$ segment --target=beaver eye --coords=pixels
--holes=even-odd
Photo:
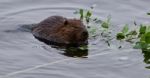
[[[65,19],[64,25],[68,25],[68,21],[66,20]]]

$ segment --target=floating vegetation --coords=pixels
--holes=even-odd
[[[150,25],[145,25],[141,24],[140,26],[137,26],[137,23],[134,21],[135,28],[133,29],[129,27],[132,27],[127,24],[125,24],[121,31],[116,33],[115,35],[112,35],[111,20],[111,16],[109,15],[106,20],[103,21],[96,17],[93,17],[93,15],[92,10],[94,9],[93,5],[89,10],[85,9],[80,9],[76,11],[76,14],[80,16],[80,18],[85,24],[86,26],[87,24],[87,28],[89,32],[89,38],[95,38],[93,39],[97,38],[95,37],[100,38],[108,44],[109,47],[111,45],[110,42],[110,41],[114,39],[117,41],[121,41],[130,42],[133,46],[134,44],[133,48],[136,49],[141,49],[144,57],[145,58],[144,61],[145,63],[150,64]],[[150,15],[150,13],[147,13],[147,15]],[[119,48],[122,48],[122,46],[119,46]],[[150,68],[150,66],[149,66],[145,68]],[[101,37],[98,37],[99,36]]]
[[[121,32],[117,33],[116,38],[118,40],[124,40],[128,42],[133,43],[134,41],[132,40],[137,38],[137,34],[138,34],[136,30],[133,30],[129,31],[129,25],[127,23],[123,28]]]
[[[110,45],[110,43],[109,43],[113,38],[111,35],[111,30],[109,30],[109,29],[111,25],[110,20],[111,20],[111,16],[109,15],[106,20],[101,20],[98,18],[93,16],[92,10],[93,10],[96,5],[92,5],[94,6],[90,7],[90,9],[80,9],[75,12],[75,14],[79,15],[79,17],[84,23],[86,25],[89,32],[89,38],[95,38],[101,36],[102,40],[104,40],[108,45],[109,47]]]
[[[73,13],[78,14],[80,15],[80,19],[86,21],[84,22],[89,23],[91,19],[92,15],[92,11],[93,7],[89,7],[91,8],[89,9],[90,10],[80,9]]]

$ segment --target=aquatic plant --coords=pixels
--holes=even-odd
[[[139,31],[138,38],[140,39],[136,42],[136,46],[134,48],[142,49],[143,51],[143,49],[146,50],[150,49],[150,26],[143,25],[141,24]]]
[[[109,15],[106,20],[101,20],[98,18],[93,16],[93,14],[92,10],[94,9],[95,5],[92,6],[88,9],[80,9],[75,12],[75,14],[79,15],[79,18],[84,22],[87,27],[89,34],[89,38],[94,38],[98,36],[102,36],[102,39],[110,46],[109,40],[110,42],[113,38],[112,39],[111,33],[109,29],[111,25],[110,20],[111,20],[111,16]]]
[[[121,32],[117,33],[116,38],[118,40],[123,40],[131,43],[135,46],[132,47],[135,49],[141,49],[144,57],[144,62],[148,64],[150,64],[150,25],[145,25],[141,24],[139,29],[137,26],[136,29],[137,30],[133,30],[129,31],[129,29],[130,29],[128,25],[125,25],[122,30]]]
[[[89,23],[92,17],[92,11],[93,7],[89,7],[91,8],[88,10],[84,9],[80,9],[73,13],[78,14],[79,14],[81,20],[86,21],[84,22]]]
[[[108,16],[107,19],[108,20],[102,21],[101,27],[106,28],[104,29],[109,29],[110,25],[111,16]]]
[[[136,30],[130,30],[129,32],[129,27],[127,23],[123,28],[121,32],[117,33],[116,38],[118,40],[124,40],[128,42],[132,42],[130,43],[134,42],[132,40],[137,38],[137,34],[138,34]]]
[[[109,15],[106,20],[102,20],[98,18],[93,17],[93,15],[92,10],[95,8],[91,6],[89,10],[85,9],[80,9],[76,11],[76,15],[77,14],[79,15],[81,20],[83,20],[87,26],[87,28],[89,32],[90,38],[94,38],[98,36],[102,36],[97,38],[100,38],[108,44],[109,47],[110,45],[110,41],[114,39],[118,40],[119,41],[123,41],[130,42],[133,46],[134,44],[133,48],[136,49],[141,49],[144,57],[144,62],[148,64],[150,64],[150,25],[145,25],[141,24],[140,26],[137,26],[137,23],[134,21],[135,28],[133,29],[129,27],[132,27],[127,24],[125,24],[121,31],[116,33],[116,35],[114,36],[112,35],[110,26],[112,26],[110,22],[111,22],[111,16]],[[87,47],[79,47],[82,49],[87,49]],[[147,13],[147,15],[150,15],[150,13]],[[119,48],[123,47],[121,46],[117,47]],[[150,66],[148,67],[145,68],[150,68]]]

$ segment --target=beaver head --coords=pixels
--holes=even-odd
[[[81,20],[73,19],[66,19],[64,23],[64,27],[63,25],[62,28],[61,27],[59,33],[60,31],[60,35],[63,35],[65,39],[66,41],[67,39],[68,44],[76,44],[80,45],[81,44],[87,44],[88,32],[86,29],[85,25],[83,24]]]
[[[88,35],[88,31],[87,31],[85,26],[82,22],[81,20],[75,19],[69,19],[59,16],[52,16],[48,18],[38,24],[38,26],[34,28],[32,32],[33,32],[33,35],[37,38],[41,40],[41,39],[44,40],[56,43],[67,44],[74,44],[76,45],[87,44]]]

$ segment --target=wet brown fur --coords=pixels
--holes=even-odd
[[[37,27],[34,28],[32,32],[35,37],[37,38],[46,40],[52,42],[63,44],[87,44],[88,33],[85,26],[82,22],[81,20],[75,19],[69,19],[59,16],[52,16],[39,23]]]

